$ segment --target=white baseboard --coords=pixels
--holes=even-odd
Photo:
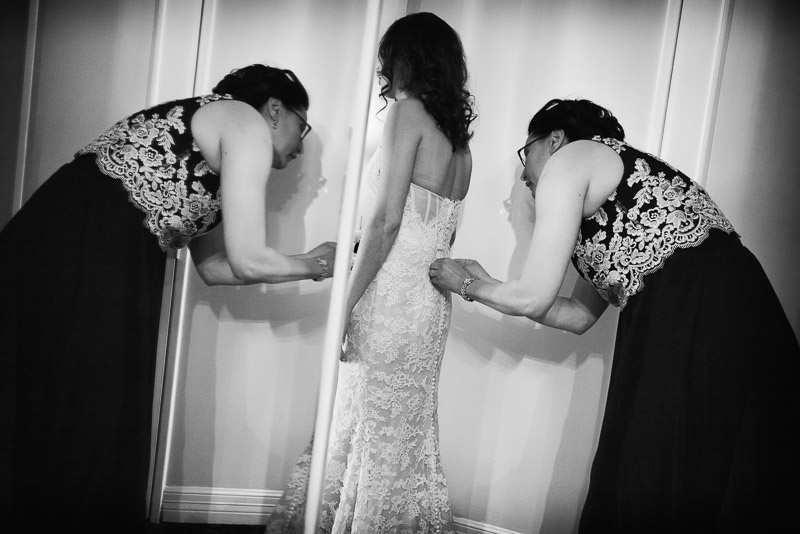
[[[453,522],[454,527],[457,534],[522,534],[518,532],[485,523],[464,518],[454,517]]]
[[[190,523],[231,524],[253,525],[264,524],[282,495],[282,491],[270,490],[255,490],[201,487],[177,487],[169,486],[165,488],[161,514],[161,520],[165,522]]]
[[[282,495],[282,491],[270,490],[253,490],[222,488],[194,487],[177,487],[169,486],[165,488],[161,516],[163,522],[255,525],[264,524]],[[453,523],[457,534],[521,534],[510,530],[464,518],[454,517]]]

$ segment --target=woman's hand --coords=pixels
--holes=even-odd
[[[320,259],[326,261],[328,266],[327,271],[323,278],[329,278],[333,276],[336,250],[336,242],[325,242],[307,252],[304,256],[311,259]]]
[[[465,279],[474,276],[462,264],[455,260],[444,258],[439,258],[430,265],[429,272],[429,276],[433,284],[442,289],[457,293],[459,293],[462,284]],[[462,261],[472,261],[470,260],[459,260]],[[478,267],[481,266],[475,262]],[[481,272],[484,269],[480,268]]]

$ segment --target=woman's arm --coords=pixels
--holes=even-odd
[[[253,107],[234,101],[222,101],[209,104],[199,111],[192,123],[192,128],[201,150],[208,161],[216,161],[221,179],[221,192],[224,223],[207,235],[193,240],[190,246],[199,273],[208,284],[235,284],[274,283],[315,278],[324,274],[324,270],[316,259],[304,256],[287,256],[266,245],[266,211],[264,194],[271,169],[273,152],[271,135],[265,120]],[[329,264],[328,275],[333,269],[333,253],[323,257]]]
[[[520,278],[498,284],[481,282],[473,284],[472,290],[482,302],[504,313],[525,316],[540,322],[555,301],[563,282],[564,275],[569,264],[582,218],[585,194],[588,186],[588,177],[583,167],[573,162],[572,146],[567,145],[553,155],[546,165],[536,187],[535,200],[535,222],[528,256]]]
[[[467,287],[467,296],[505,314],[527,317],[542,324],[580,333],[593,324],[605,308],[599,295],[593,296],[591,287],[577,286],[571,298],[567,299],[558,296],[574,247],[584,210],[584,201],[590,178],[590,168],[582,162],[581,146],[573,147],[570,143],[551,156],[536,186],[535,205],[536,219],[529,253],[521,277],[517,280],[502,282],[486,276],[477,275],[475,269],[465,269],[456,262],[437,260],[438,265],[432,269],[432,277],[437,285],[458,293],[465,277],[474,277],[478,279]]]
[[[568,298],[558,296],[548,311],[538,322],[545,325],[581,335],[594,325],[609,305],[600,295],[593,286],[580,277],[578,277],[573,287],[572,295]]]
[[[595,324],[605,310],[608,304],[591,285],[582,278],[578,277],[573,287],[573,291],[570,297],[563,297],[557,296],[545,313],[534,316],[516,312],[514,308],[508,308],[509,315],[523,315],[540,324],[578,334],[582,334]],[[499,310],[500,308],[487,299],[481,298],[478,288],[472,289],[472,283],[467,291],[467,296]]]
[[[198,238],[191,240],[189,246],[193,263],[202,280],[208,285],[243,285],[251,283],[237,277],[232,270],[225,251],[223,233],[224,222],[210,232]],[[321,272],[321,268],[315,258],[319,257],[329,262],[328,277],[333,273],[329,266],[333,264],[333,257],[335,253],[335,243],[326,242],[303,254],[288,256],[303,261],[304,265],[308,265],[308,270],[304,272],[299,271],[288,276],[280,277],[276,276],[271,277],[272,283],[284,282],[303,279],[316,278]]]
[[[503,282],[492,277],[473,259],[438,259],[431,265],[431,277],[434,284],[459,294],[464,280],[471,278],[476,278],[465,288],[465,295],[469,298],[498,310],[505,314],[521,316],[526,315],[515,307],[505,305],[492,299],[492,290],[502,286],[508,286],[511,282]],[[578,334],[582,334],[596,323],[608,305],[591,284],[578,276],[575,282],[571,296],[567,298],[557,296],[546,313],[530,318],[538,323]]]
[[[421,132],[415,119],[417,101],[405,99],[396,102],[389,109],[382,134],[381,151],[381,177],[378,185],[377,196],[373,211],[367,219],[362,232],[358,250],[350,280],[347,302],[347,312],[351,312],[386,260],[398,234],[413,172],[415,157],[421,137]]]

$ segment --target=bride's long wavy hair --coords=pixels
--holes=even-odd
[[[408,15],[393,22],[381,39],[378,51],[380,66],[378,74],[388,82],[381,90],[381,96],[386,104],[386,95],[396,82],[403,85],[395,88],[406,91],[418,98],[452,144],[454,150],[465,148],[472,136],[470,125],[477,116],[474,110],[474,99],[467,87],[468,72],[463,47],[457,32],[439,17],[431,13],[423,12]]]

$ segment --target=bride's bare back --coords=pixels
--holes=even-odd
[[[407,98],[402,104],[408,108],[404,118],[412,123],[411,127],[421,135],[417,148],[411,182],[440,196],[454,200],[461,200],[466,196],[469,186],[472,167],[471,153],[468,147],[454,151],[452,143],[437,125],[432,116],[426,111],[422,102],[414,98]]]

